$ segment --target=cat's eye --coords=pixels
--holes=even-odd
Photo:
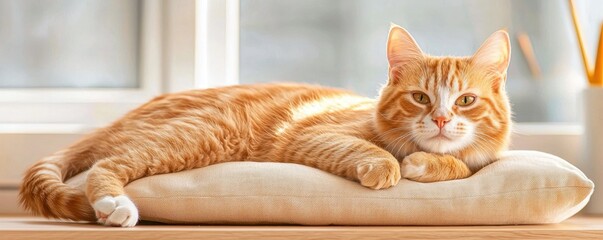
[[[465,94],[467,95],[463,95],[458,98],[455,103],[458,106],[468,106],[474,103],[476,99],[476,96],[469,94]]]
[[[416,93],[412,93],[412,96],[415,101],[421,104],[429,104],[430,102],[430,100],[428,96],[424,93],[418,92],[414,92]]]

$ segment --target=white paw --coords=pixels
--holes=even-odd
[[[107,226],[113,226],[130,227],[135,226],[138,221],[139,216],[137,208],[134,204],[126,195],[120,195],[115,197],[106,196],[97,201],[93,204],[99,224],[100,223]]]
[[[409,161],[405,159],[404,159],[401,164],[400,169],[401,167],[401,176],[404,178],[414,180],[419,178],[425,174],[426,170],[426,164],[418,161]]]

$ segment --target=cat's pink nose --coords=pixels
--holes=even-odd
[[[437,116],[439,117],[432,118],[432,122],[433,120],[439,128],[441,129],[445,126],[446,122],[447,124],[450,120],[451,119],[444,116]]]

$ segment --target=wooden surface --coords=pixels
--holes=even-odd
[[[394,226],[323,226],[319,227],[307,226],[250,226],[164,225],[144,224],[131,228],[125,228],[103,227],[96,224],[53,221],[30,217],[0,217],[0,240],[37,239],[41,240],[54,239],[107,239],[111,240],[124,239],[257,239],[421,239],[603,239],[603,216],[599,217],[574,217],[560,224],[542,225],[496,226]]]

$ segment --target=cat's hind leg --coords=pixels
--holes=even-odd
[[[136,179],[144,175],[144,171],[145,167],[142,163],[133,161],[127,161],[125,157],[113,157],[100,161],[92,167],[88,174],[87,183],[87,196],[94,209],[98,222],[103,225],[112,226],[131,227],[136,225],[139,217],[138,210],[133,202],[125,195],[124,186],[132,179]]]
[[[110,196],[106,196],[96,201],[93,205],[99,223],[104,225],[113,226],[131,227],[136,225],[139,217],[137,208],[131,200],[125,195],[119,195],[115,197]]]
[[[98,222],[104,225],[111,226],[131,227],[137,224],[139,216],[138,211],[134,203],[125,193],[124,186],[129,183],[137,179],[147,176],[190,169],[194,167],[194,161],[185,161],[179,164],[169,164],[168,161],[173,158],[167,155],[162,155],[157,152],[149,152],[141,151],[133,154],[113,156],[99,161],[90,169],[87,177],[86,194],[90,203],[94,208]]]
[[[168,149],[157,147],[133,150],[125,154],[112,156],[99,161],[90,169],[87,177],[86,196],[96,212],[99,223],[110,226],[130,227],[135,225],[139,216],[136,206],[125,193],[124,186],[133,181],[143,177],[159,174],[170,173],[202,167],[221,162],[245,159],[234,147],[229,148],[225,146],[237,146],[227,141],[220,141],[207,137],[204,142],[219,147],[203,150],[203,145],[192,142],[182,147],[190,151],[179,151],[176,147]]]

